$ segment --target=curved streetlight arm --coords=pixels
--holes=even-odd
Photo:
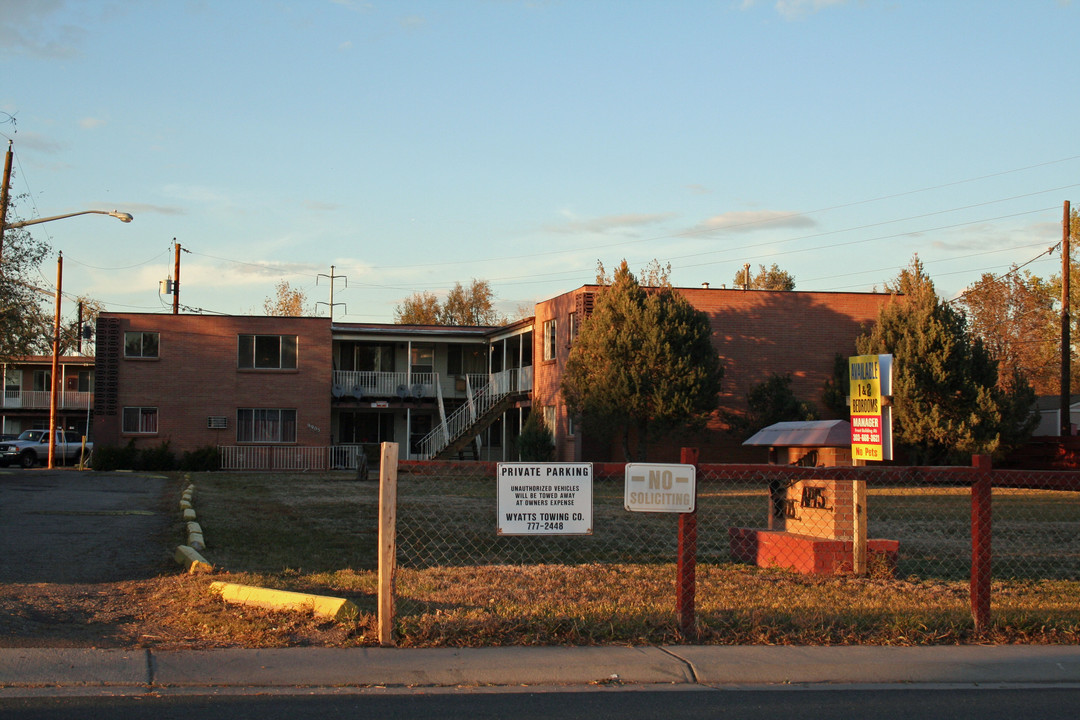
[[[78,212],[25,221],[4,224],[3,229],[14,229],[56,220],[88,214],[100,214],[112,216],[120,220],[125,223],[130,223],[134,217],[130,214],[117,211],[87,210]]]

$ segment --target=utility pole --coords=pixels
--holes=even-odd
[[[1070,249],[1071,221],[1070,201],[1065,201],[1062,234],[1062,264],[1061,358],[1060,403],[1060,436],[1071,435],[1071,416],[1070,412],[1071,398],[1071,335],[1070,291],[1071,257]]]
[[[62,253],[58,253],[58,257],[55,302],[54,332],[52,353],[50,387],[50,414],[47,468],[53,469],[54,465],[58,407],[59,364],[60,340],[60,330],[63,262]]]
[[[330,318],[332,323],[335,304],[344,305],[346,303],[334,303],[334,294],[335,280],[341,278],[345,280],[345,286],[347,289],[347,276],[339,276],[335,275],[335,266],[332,265],[330,275],[320,274],[317,277],[317,285],[318,283],[318,278],[324,277],[329,278],[330,285],[329,298],[329,304]],[[315,303],[316,305],[327,304],[320,301]]]
[[[2,185],[0,185],[0,261],[2,261],[3,233],[6,226],[6,219],[9,197],[10,177],[11,175],[13,155],[12,146],[13,141],[9,139],[9,145],[6,154]]]
[[[180,271],[180,257],[181,247],[174,238],[175,255],[174,266],[173,299],[173,314],[178,316],[179,312]]]

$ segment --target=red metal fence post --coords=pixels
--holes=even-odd
[[[991,459],[989,455],[977,455],[972,457],[972,464],[977,472],[971,488],[971,525],[972,547],[970,590],[970,600],[976,631],[980,632],[988,628],[990,622],[991,588],[992,574],[991,570],[992,554],[991,544],[992,532],[992,502]]]
[[[695,508],[692,513],[679,513],[677,573],[677,605],[679,614],[681,631],[684,637],[692,639],[696,638],[695,596],[696,592],[697,517],[697,505],[695,496]],[[698,448],[681,448],[680,463],[694,466],[696,475],[699,453]]]

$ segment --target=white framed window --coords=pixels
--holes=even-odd
[[[158,407],[124,407],[122,415],[122,432],[129,434],[158,434]]]
[[[557,322],[555,318],[544,322],[543,327],[543,361],[554,360],[556,357]]]
[[[124,333],[124,357],[129,358],[159,358],[159,333],[154,332],[129,331]]]
[[[282,409],[238,408],[237,413],[237,442],[286,443],[296,443],[296,409]]]
[[[297,335],[252,335],[240,334],[238,338],[238,369],[297,369]]]
[[[557,410],[555,406],[543,406],[543,419],[548,429],[554,438],[556,432]]]

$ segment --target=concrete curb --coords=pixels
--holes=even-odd
[[[658,648],[569,648],[560,647],[512,648],[449,649],[319,648],[249,650],[230,650],[155,654],[156,682],[164,686],[234,685],[279,686],[357,686],[560,685],[608,682],[651,683],[686,683],[694,681],[685,664]]]
[[[189,546],[182,545],[177,547],[174,557],[177,563],[185,567],[186,571],[190,574],[203,573],[212,573],[215,568],[193,548]]]
[[[1004,684],[1080,686],[1080,648],[1073,646],[954,646],[897,648],[887,647],[705,646],[601,647],[503,647],[470,649],[316,648],[174,651],[66,649],[0,649],[0,688],[231,687],[260,687],[267,688],[411,686],[442,687],[467,686],[656,685],[718,688],[751,686],[832,685],[1000,685]]]
[[[311,612],[318,616],[327,617],[339,622],[354,620],[360,616],[359,608],[352,602],[346,599],[258,587],[225,582],[217,581],[211,583],[210,590],[219,594],[225,602],[275,610]],[[189,484],[183,493],[179,505],[186,526],[188,543],[177,547],[173,558],[191,574],[214,572],[214,567],[198,552],[206,547],[201,525],[197,521],[192,501],[195,490],[194,484]]]

